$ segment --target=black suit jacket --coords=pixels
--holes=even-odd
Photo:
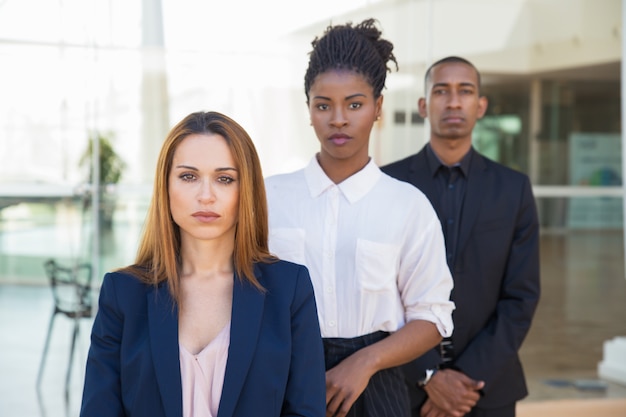
[[[540,296],[539,263],[539,227],[535,203],[530,183],[527,176],[488,159],[473,150],[459,228],[458,245],[455,258],[450,264],[454,281],[451,297],[457,306],[453,314],[454,330],[452,337],[455,353],[453,366],[474,379],[485,381],[484,394],[476,407],[493,408],[513,403],[527,395],[527,388],[518,352],[530,326]],[[387,174],[414,185],[427,195],[441,220],[440,200],[424,147],[419,153],[381,168]],[[408,367],[414,372],[432,367],[438,355],[431,351]],[[417,394],[425,399],[425,393],[421,390]]]

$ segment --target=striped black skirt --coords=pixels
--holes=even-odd
[[[372,376],[365,390],[353,405],[346,417],[410,417],[410,409],[408,393],[402,370],[398,366],[380,371]],[[350,339],[342,338],[323,338],[326,371],[331,369],[344,359],[360,349],[377,342],[388,336],[387,332],[381,331]]]

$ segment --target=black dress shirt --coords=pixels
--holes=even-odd
[[[454,264],[457,247],[459,229],[464,197],[467,181],[473,148],[464,156],[460,162],[452,166],[444,165],[428,144],[427,149],[427,155],[429,167],[438,190],[439,200],[437,209],[445,239],[447,255],[447,262],[451,271],[454,271]]]
[[[428,144],[426,153],[431,174],[438,190],[439,200],[436,210],[441,223],[445,241],[447,261],[449,268],[453,273],[456,255],[461,215],[473,148],[465,154],[459,163],[449,166],[443,163]],[[440,344],[440,352],[442,360],[441,368],[450,367],[455,356],[453,343],[451,338],[445,338]]]

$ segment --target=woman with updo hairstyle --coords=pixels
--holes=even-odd
[[[434,210],[425,195],[410,184],[401,182],[381,172],[369,154],[370,135],[374,124],[382,117],[383,91],[390,65],[397,67],[392,43],[384,38],[374,19],[368,19],[356,25],[349,23],[329,26],[321,37],[315,38],[304,80],[305,93],[311,124],[320,143],[320,149],[303,169],[294,172],[275,175],[266,179],[270,224],[270,250],[280,258],[308,266],[313,283],[324,346],[326,373],[326,416],[377,417],[406,417],[410,415],[408,393],[400,366],[430,350],[453,331],[451,316],[454,305],[449,301],[452,281],[447,265],[442,230]]]

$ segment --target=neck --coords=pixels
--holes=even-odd
[[[189,239],[185,242],[184,238],[181,245],[182,271],[182,275],[186,276],[198,274],[205,275],[212,275],[218,273],[232,273],[233,267],[234,238],[227,241],[223,239],[206,241],[194,240]]]
[[[322,154],[318,153],[316,156],[317,160],[325,174],[336,184],[338,184],[360,171],[369,163],[371,157],[367,156],[364,160],[354,161],[356,160],[345,160],[325,158]]]
[[[471,148],[471,138],[467,139],[444,139],[431,137],[430,141],[430,145],[434,152],[445,165],[450,166],[459,163]]]

